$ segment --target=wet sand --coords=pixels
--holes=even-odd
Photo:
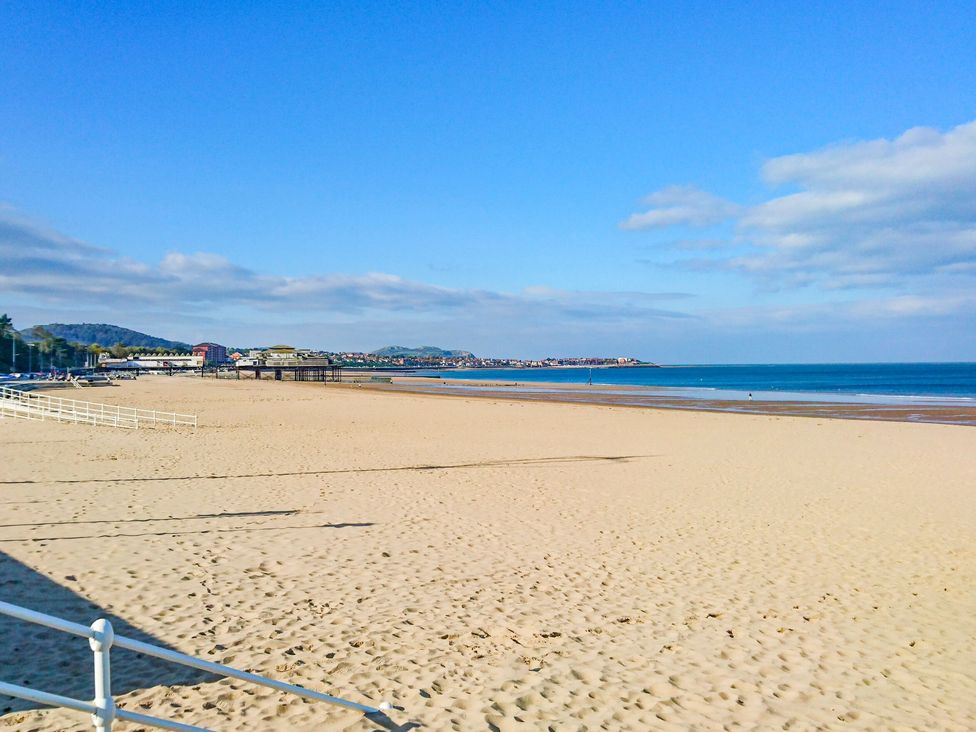
[[[459,379],[443,380],[415,377],[396,377],[392,384],[364,383],[371,389],[456,396],[613,405],[624,407],[639,407],[789,416],[917,422],[976,426],[976,406],[927,404],[905,405],[830,402],[827,398],[822,401],[801,401],[729,400],[646,394],[647,387],[565,384],[534,382],[518,383]]]

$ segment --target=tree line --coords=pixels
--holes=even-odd
[[[81,368],[93,358],[97,359],[99,354],[107,352],[114,358],[125,358],[131,355],[157,353],[161,349],[138,346],[127,346],[121,343],[107,346],[72,342],[54,335],[42,327],[36,325],[31,331],[32,339],[29,343],[14,327],[12,320],[5,312],[0,318],[0,372],[25,372],[32,370],[36,372],[54,369]],[[190,353],[185,349],[167,349],[174,353]]]

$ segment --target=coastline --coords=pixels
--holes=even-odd
[[[890,404],[881,400],[856,403],[829,400],[773,401],[739,399],[691,398],[676,394],[672,396],[647,393],[666,389],[651,389],[645,386],[568,384],[548,382],[506,382],[462,379],[438,380],[422,376],[394,376],[391,384],[363,383],[367,388],[380,391],[539,402],[556,402],[639,408],[645,408],[761,415],[909,422],[969,426],[976,426],[976,405],[948,403]]]
[[[461,372],[475,372],[488,370],[494,371],[530,372],[545,369],[608,369],[631,368],[677,368],[681,366],[666,366],[654,363],[627,363],[623,364],[613,363],[595,365],[573,364],[564,364],[539,367],[496,366],[486,367],[446,367],[435,370]]]

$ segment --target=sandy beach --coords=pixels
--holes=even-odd
[[[150,377],[86,392],[86,399],[199,414],[200,428],[127,430],[0,419],[0,599],[86,623],[108,616],[118,632],[367,703],[394,702],[391,716],[403,729],[472,730],[975,729],[976,725],[976,432],[971,427],[434,396],[338,385]],[[119,703],[128,709],[220,730],[377,730],[359,715],[120,653],[112,658]],[[0,679],[83,698],[91,697],[91,655],[84,642],[0,617]],[[16,730],[89,730],[84,714],[43,709],[2,697],[0,728]]]

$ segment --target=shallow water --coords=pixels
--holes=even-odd
[[[417,375],[439,376],[444,379],[490,380],[504,382],[566,384],[586,384],[591,378],[594,385],[609,386],[644,387],[648,393],[681,398],[746,400],[750,394],[759,401],[826,401],[842,403],[925,404],[976,404],[976,363],[923,363],[891,364],[800,364],[639,367],[500,369],[418,371]]]

